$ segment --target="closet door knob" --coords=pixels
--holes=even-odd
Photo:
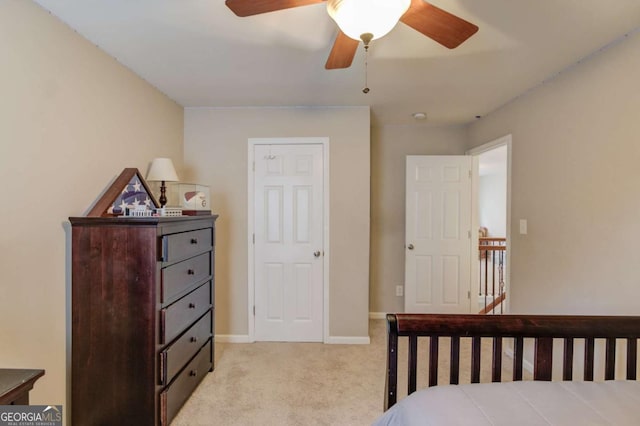
[[[410,244],[406,247],[410,250],[413,250],[414,249],[414,245],[412,244]]]

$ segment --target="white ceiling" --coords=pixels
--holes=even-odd
[[[34,0],[39,4],[184,107],[291,106],[342,106],[371,105],[374,122],[378,124],[405,124],[414,122],[411,113],[419,111],[428,113],[426,123],[445,124],[467,123],[496,109],[510,100],[640,26],[640,0],[435,0],[431,3],[478,25],[479,32],[455,50],[449,50],[401,23],[387,36],[372,43],[368,65],[369,95],[362,94],[365,72],[363,52],[360,48],[350,69],[325,71],[324,65],[337,31],[323,3],[244,18],[236,17],[221,0]]]

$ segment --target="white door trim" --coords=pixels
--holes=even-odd
[[[478,156],[487,151],[506,145],[507,149],[507,165],[506,224],[506,239],[507,255],[505,264],[506,268],[506,282],[505,289],[507,296],[505,303],[505,312],[509,312],[511,296],[510,290],[511,276],[511,208],[511,190],[512,156],[512,135],[509,134],[466,151],[466,154],[474,157],[472,169],[473,176],[472,201],[472,229],[477,230],[471,234],[475,240],[472,244],[472,259],[478,259],[478,233],[479,223],[478,219],[479,213],[478,195],[479,167]],[[478,277],[479,273],[479,267],[478,262],[472,261],[472,276]]]
[[[248,144],[247,193],[248,207],[247,224],[248,282],[247,288],[248,292],[248,342],[255,342],[255,318],[253,311],[255,300],[254,251],[253,236],[255,232],[253,219],[255,214],[254,197],[255,186],[253,180],[254,156],[254,149],[255,145],[294,144],[320,144],[323,148],[323,203],[324,207],[323,216],[323,243],[324,247],[323,272],[323,340],[326,344],[329,340],[329,283],[330,269],[329,210],[329,202],[330,198],[329,189],[329,137],[283,137],[281,138],[248,138]]]

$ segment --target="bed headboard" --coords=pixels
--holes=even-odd
[[[429,337],[428,385],[433,386],[437,384],[438,370],[438,349],[439,337],[451,337],[450,364],[450,384],[459,384],[460,348],[460,337],[471,338],[471,383],[479,383],[480,377],[481,338],[492,337],[491,381],[501,382],[503,338],[513,338],[513,381],[523,380],[524,338],[534,339],[533,380],[552,380],[553,338],[559,338],[564,340],[562,375],[562,380],[573,380],[574,339],[584,339],[584,381],[592,381],[594,374],[594,355],[595,339],[605,339],[605,380],[615,379],[616,339],[626,339],[626,379],[635,381],[637,372],[637,341],[640,336],[640,316],[573,316],[551,315],[465,315],[443,314],[387,314],[388,345],[387,352],[387,372],[385,390],[385,410],[395,404],[397,399],[398,359],[398,338],[405,335],[408,339],[408,394],[416,391],[418,337]]]

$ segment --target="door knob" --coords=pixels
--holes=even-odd
[[[410,250],[413,250],[414,249],[414,245],[412,244],[410,244],[406,247]]]
[[[316,258],[320,257],[321,252],[320,251],[316,251],[313,253]]]

